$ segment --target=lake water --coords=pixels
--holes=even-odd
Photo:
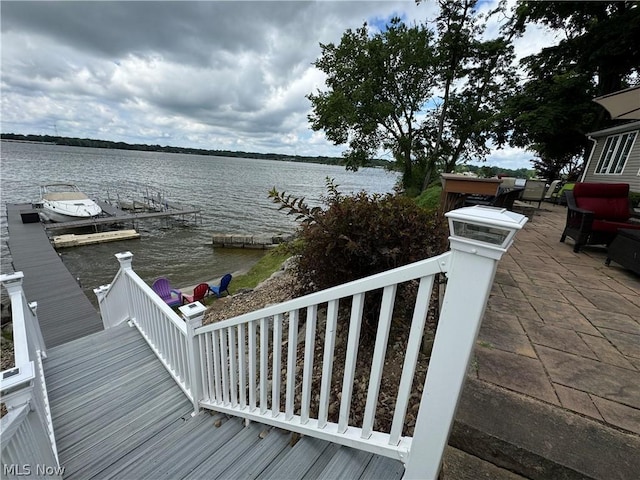
[[[74,183],[92,198],[106,199],[136,188],[141,194],[146,185],[162,191],[168,200],[201,209],[200,223],[183,226],[162,219],[142,221],[137,225],[142,239],[85,246],[59,250],[63,260],[72,274],[78,278],[89,297],[93,296],[92,289],[110,282],[119,268],[114,253],[130,251],[134,254],[133,265],[135,271],[150,284],[157,276],[167,276],[173,285],[182,287],[217,278],[226,273],[249,269],[263,254],[261,250],[212,248],[212,233],[286,234],[295,231],[296,223],[268,199],[268,191],[273,187],[296,196],[304,196],[310,205],[318,205],[322,195],[326,193],[325,178],[334,178],[342,193],[365,191],[372,193],[384,193],[392,191],[398,175],[381,169],[365,168],[353,173],[337,166],[251,159],[85,148],[11,142],[0,142],[0,184],[2,249],[1,269],[3,273],[13,271],[6,243],[7,229],[5,204],[38,201],[38,186],[43,183],[62,182]]]

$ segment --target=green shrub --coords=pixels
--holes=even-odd
[[[438,181],[438,184],[431,186],[422,192],[415,200],[418,206],[431,211],[436,211],[440,204],[440,200],[442,191],[442,187]]]
[[[434,212],[430,212],[416,205],[414,200],[403,196],[391,195],[370,195],[364,192],[349,196],[341,195],[331,180],[327,180],[328,196],[323,199],[327,208],[309,208],[302,199],[294,199],[274,189],[269,193],[273,201],[302,221],[299,234],[303,242],[298,265],[297,273],[303,293],[308,293],[358,279],[436,255],[443,251],[444,239],[443,220]],[[372,324],[378,323],[374,311],[364,317]],[[372,297],[371,304],[376,304]]]

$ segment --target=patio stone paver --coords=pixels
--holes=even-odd
[[[547,402],[560,405],[551,383],[546,378],[542,364],[539,360],[479,345],[476,350],[478,377],[480,379]]]
[[[487,308],[490,310],[509,314],[525,318],[537,319],[539,317],[534,308],[527,302],[515,302],[503,296],[499,296],[491,295]]]
[[[587,307],[596,308],[589,300],[587,296],[586,298],[581,292],[575,291],[562,290],[560,293],[570,303],[578,307]]]
[[[594,290],[590,292],[590,301],[598,308],[604,311],[620,313],[630,315],[637,314],[637,307],[633,304],[625,299],[621,294]]]
[[[600,361],[613,365],[633,370],[637,369],[633,365],[609,340],[605,331],[605,337],[596,337],[584,334],[580,334],[583,340],[592,350]]]
[[[538,314],[546,324],[563,328],[569,328],[579,332],[585,333],[596,336],[602,336],[599,332],[580,312],[577,308],[570,304],[562,303],[534,297],[530,297],[529,302]]]
[[[498,349],[537,359],[536,353],[524,331],[517,333],[496,328],[483,328],[478,337],[479,344],[492,348],[494,347]]]
[[[474,372],[479,380],[596,421],[636,436],[640,433],[640,277],[616,264],[604,265],[606,247],[586,247],[577,254],[573,252],[573,241],[559,242],[566,216],[565,207],[544,205],[542,209],[516,236],[514,244],[499,264],[478,339]]]
[[[513,314],[493,311],[486,311],[483,321],[482,328],[485,329],[498,329],[505,332],[514,334],[525,335],[525,332],[521,325],[518,321],[514,321]]]
[[[543,286],[531,284],[523,283],[518,283],[519,289],[527,296],[542,298],[556,302],[560,302],[569,303],[563,292],[551,286]]]
[[[537,346],[536,350],[540,359],[553,382],[568,386],[586,392],[639,409],[640,409],[640,372],[635,371],[611,365],[598,361],[574,355],[542,346]]]
[[[593,418],[603,420],[603,419],[598,410],[591,397],[588,393],[577,390],[558,384],[552,384],[558,396],[563,407]]]
[[[505,297],[511,300],[518,301],[525,301],[526,297],[522,290],[516,286],[506,285],[501,285],[502,291]]]
[[[522,319],[521,322],[532,343],[549,347],[586,357],[598,359],[596,355],[592,350],[585,342],[578,333],[571,329],[561,328],[538,322],[525,319]]]
[[[627,299],[627,300],[635,305],[639,308],[640,308],[640,295],[632,294],[623,294],[623,297]]]
[[[619,352],[628,357],[634,357],[640,359],[640,335],[636,335],[618,331],[601,328],[601,331],[606,338],[616,347]]]
[[[640,335],[640,324],[630,315],[589,308],[580,308],[580,312],[595,326],[599,328],[606,328],[636,335]]]
[[[595,396],[590,396],[604,418],[607,422],[640,435],[640,412],[638,409],[629,407],[625,405]]]

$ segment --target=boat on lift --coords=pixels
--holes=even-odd
[[[40,186],[40,198],[41,210],[40,214],[45,221],[60,222],[64,222],[76,220],[86,220],[99,216],[102,212],[101,207],[92,200],[85,194],[79,190],[77,186],[73,184],[63,183],[51,183]]]

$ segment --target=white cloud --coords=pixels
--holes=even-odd
[[[331,145],[321,132],[311,132],[307,119],[311,105],[305,96],[324,86],[324,75],[311,65],[321,54],[319,43],[338,42],[346,29],[360,27],[365,21],[373,26],[382,25],[394,14],[409,22],[422,22],[435,16],[435,2],[396,1],[249,2],[2,2],[2,132],[53,134],[128,142],[306,155],[340,156],[344,148]],[[515,161],[496,153],[492,159]],[[518,47],[524,52],[531,42]]]

